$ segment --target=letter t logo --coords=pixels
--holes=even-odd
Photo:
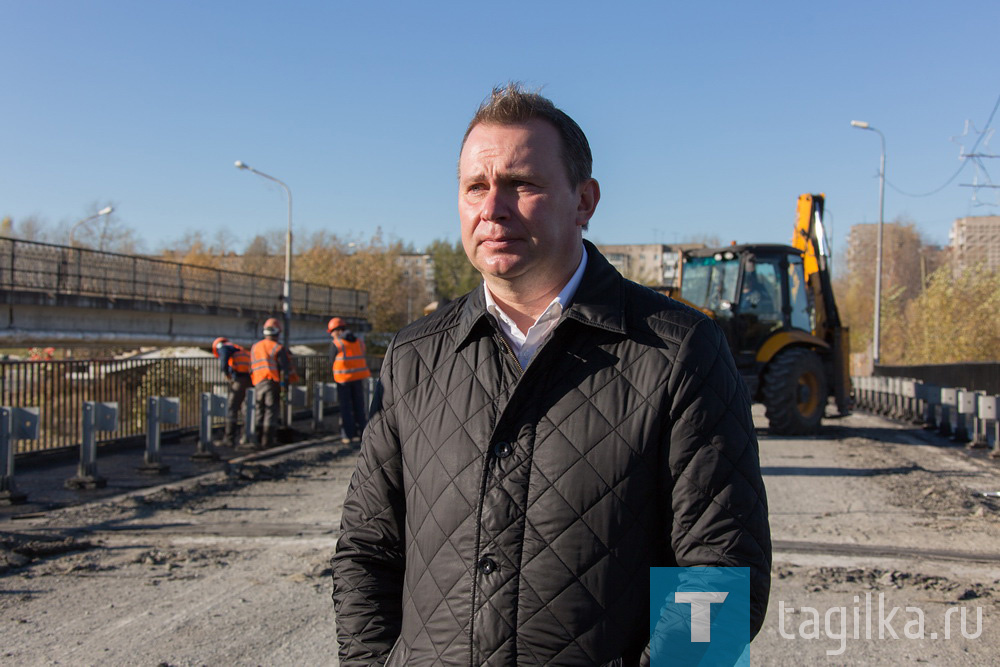
[[[728,592],[716,592],[707,591],[703,592],[674,592],[675,603],[682,603],[691,604],[691,642],[710,642],[711,638],[710,616],[711,604],[716,603],[721,603],[728,597]]]

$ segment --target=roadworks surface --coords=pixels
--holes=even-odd
[[[341,508],[357,452],[356,445],[319,441],[266,458],[229,466],[230,470],[89,504],[18,517],[0,524],[0,664],[16,665],[337,665],[329,560],[336,543]],[[796,438],[768,437],[764,417],[757,415],[775,550],[771,599],[763,631],[744,653],[742,665],[832,664],[881,664],[990,665],[1000,656],[1000,497],[1000,468],[997,461],[953,445],[938,436],[862,414],[827,422],[823,436]]]

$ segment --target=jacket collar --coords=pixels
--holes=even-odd
[[[570,318],[586,325],[617,332],[625,333],[624,279],[590,241],[584,240],[588,255],[588,260],[583,278],[570,304],[563,314],[563,320]],[[484,326],[489,326],[491,331],[496,331],[496,325],[487,312],[484,291],[485,287],[481,284],[467,296],[462,308],[456,339],[456,349],[461,347],[480,323],[485,322]]]

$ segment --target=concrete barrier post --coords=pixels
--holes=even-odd
[[[14,477],[14,461],[16,450],[16,441],[24,439],[37,439],[38,431],[39,409],[34,407],[22,408],[4,406],[0,408],[0,467],[0,505],[11,505],[24,503],[28,496],[17,489]]]
[[[96,431],[113,431],[118,429],[118,406],[116,402],[104,403],[85,400],[82,411],[82,430],[81,457],[76,476],[67,480],[64,485],[72,490],[104,488],[108,481],[97,473],[96,453]]]

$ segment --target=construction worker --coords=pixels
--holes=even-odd
[[[219,337],[212,342],[212,352],[220,361],[221,370],[229,381],[229,388],[224,436],[221,445],[235,448],[237,444],[238,423],[243,413],[247,390],[251,386],[250,363],[250,353],[244,348],[230,341],[224,337]],[[244,435],[241,446],[252,446]]]
[[[367,421],[364,399],[363,384],[371,375],[366,363],[366,350],[364,342],[348,329],[346,322],[341,317],[333,317],[328,324],[328,331],[332,338],[330,353],[334,381],[337,385],[342,427],[341,433],[343,442],[359,440]]]
[[[253,345],[250,352],[251,362],[251,380],[254,387],[255,426],[261,449],[277,445],[276,436],[280,418],[281,391],[297,379],[290,353],[276,341],[282,329],[278,319],[270,318],[265,321],[262,332],[265,337]]]

